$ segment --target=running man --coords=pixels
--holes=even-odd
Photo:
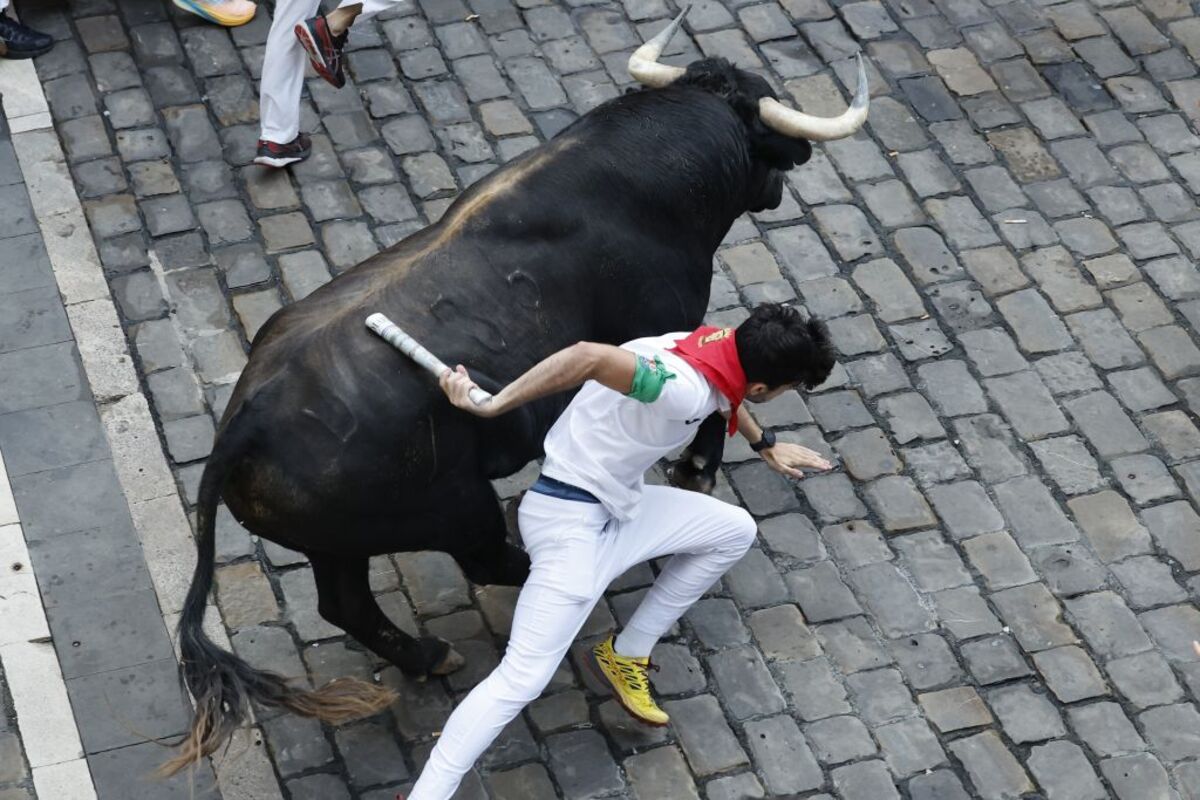
[[[798,479],[802,469],[827,470],[831,465],[817,453],[800,445],[778,442],[759,428],[741,402],[763,403],[798,386],[813,388],[826,380],[835,362],[825,327],[784,305],[762,304],[736,330],[711,328],[631,341],[619,347],[582,342],[549,356],[479,407],[467,397],[473,384],[463,366],[442,375],[441,386],[455,407],[488,418],[551,394],[583,386],[547,434],[542,474],[520,503],[519,529],[531,561],[531,572],[519,595],[507,649],[499,666],[464,699],[449,719],[408,800],[446,800],[501,730],[545,689],[587,617],[611,581],[642,561],[672,556],[623,631],[593,648],[591,664],[630,715],[648,724],[662,726],[670,721],[651,696],[648,675],[651,651],[661,636],[750,548],[758,529],[747,511],[703,494],[643,483],[645,470],[692,439],[700,422],[716,411],[727,416],[730,436],[737,429],[776,472]]]
[[[317,15],[320,0],[277,0],[265,50],[260,86],[260,106],[261,128],[255,163],[280,168],[307,158],[311,151],[310,138],[299,131],[300,105],[306,52],[317,74],[338,89],[345,85],[343,52],[350,26],[361,15],[369,17],[395,4],[398,0],[346,0],[326,15]]]

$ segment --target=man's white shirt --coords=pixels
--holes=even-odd
[[[644,487],[644,473],[661,458],[692,441],[700,422],[716,411],[729,411],[728,400],[697,370],[668,348],[687,335],[686,331],[633,340],[620,346],[652,361],[656,356],[675,377],[666,381],[659,397],[651,403],[640,402],[592,380],[585,383],[545,437],[544,475],[590,492],[620,521],[635,517]]]

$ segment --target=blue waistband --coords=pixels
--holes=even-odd
[[[530,489],[530,491],[561,499],[598,504],[599,500],[592,494],[580,488],[540,474],[537,480]]]

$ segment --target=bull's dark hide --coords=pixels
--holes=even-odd
[[[453,556],[474,583],[522,583],[529,560],[506,542],[505,522],[489,481],[512,473],[540,453],[543,436],[570,397],[553,396],[489,421],[452,409],[429,376],[365,328],[364,319],[382,311],[449,364],[464,363],[484,387],[495,390],[553,352],[583,339],[609,343],[698,326],[708,303],[714,252],[738,215],[780,204],[783,171],[809,158],[809,143],[772,132],[759,122],[757,99],[771,93],[765,80],[718,60],[704,60],[667,88],[633,92],[590,111],[551,141],[494,173],[461,195],[438,222],[332,280],[310,296],[277,312],[261,329],[223,417],[198,495],[199,561],[180,627],[184,677],[198,704],[184,760],[213,750],[244,719],[251,700],[333,720],[386,702],[364,684],[320,694],[299,692],[214,646],[200,629],[213,572],[215,507],[221,498],[252,533],[308,554],[317,584],[320,613],[412,676],[447,671],[462,663],[444,642],[431,638],[413,640],[384,616],[368,589],[367,557],[396,551],[441,550]],[[711,480],[719,462],[722,424],[700,426],[708,434],[699,462]]]

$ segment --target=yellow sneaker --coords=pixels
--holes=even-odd
[[[588,661],[594,672],[610,686],[616,699],[630,715],[649,725],[662,727],[668,724],[669,716],[659,708],[650,695],[649,687],[648,670],[657,668],[646,658],[629,658],[618,655],[613,648],[615,638],[611,636],[592,649],[593,658]]]

